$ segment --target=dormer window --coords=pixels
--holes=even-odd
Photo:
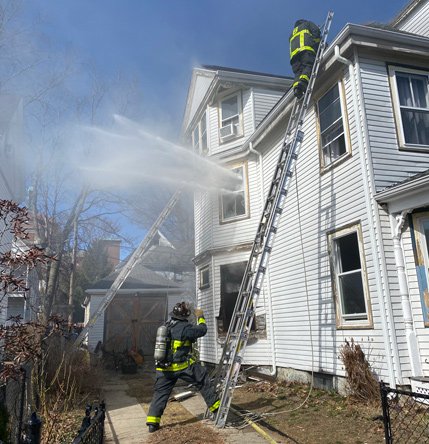
[[[192,135],[192,141],[193,147],[195,152],[200,153],[204,155],[208,153],[207,127],[206,117],[206,113],[204,113],[200,121],[195,128]]]
[[[221,143],[226,142],[241,135],[240,122],[240,118],[242,110],[241,100],[241,96],[240,92],[235,94],[227,97],[221,101],[219,106],[220,118],[220,122],[219,135]]]

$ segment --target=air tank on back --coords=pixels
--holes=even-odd
[[[157,330],[156,337],[154,356],[155,361],[161,361],[165,360],[167,353],[167,328],[165,325],[161,325]]]

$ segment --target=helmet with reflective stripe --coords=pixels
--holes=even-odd
[[[174,307],[170,315],[175,318],[180,319],[186,319],[190,316],[191,312],[189,305],[185,302],[178,302]]]

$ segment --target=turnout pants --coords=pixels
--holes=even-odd
[[[213,386],[211,384],[206,368],[197,363],[193,363],[184,370],[174,371],[156,371],[156,380],[154,388],[154,393],[147,418],[147,425],[152,424],[159,424],[162,415],[172,391],[179,378],[188,383],[192,383],[200,392],[203,397],[205,402],[211,411],[215,411],[219,406],[219,401]]]
[[[315,53],[308,51],[303,51],[295,55],[291,61],[291,65],[295,76],[293,86],[293,88],[297,87],[301,87],[304,92],[307,87],[311,74],[314,62],[316,57]]]

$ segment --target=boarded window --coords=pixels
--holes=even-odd
[[[331,260],[334,290],[336,303],[337,319],[338,326],[346,326],[351,324],[365,325],[369,323],[370,319],[368,307],[369,304],[363,253],[360,238],[360,229],[357,225],[349,228],[343,229],[329,235],[330,256]]]

